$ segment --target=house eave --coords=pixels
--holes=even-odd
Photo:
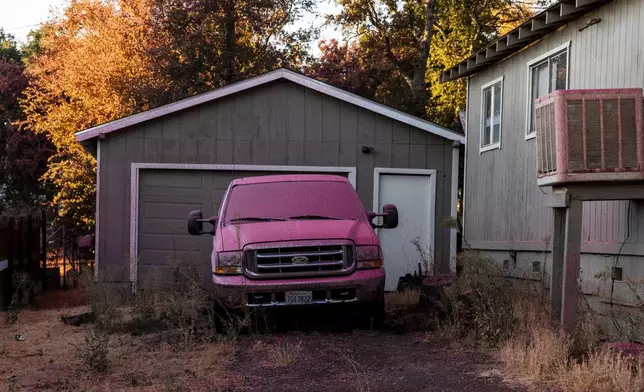
[[[466,77],[482,71],[496,64],[563,26],[587,13],[596,9],[612,1],[613,0],[562,0],[536,15],[518,27],[490,43],[482,49],[440,74],[440,84]]]

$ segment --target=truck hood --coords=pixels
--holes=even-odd
[[[224,251],[239,250],[248,244],[287,241],[333,239],[348,239],[353,241],[357,244],[368,245],[375,243],[375,238],[369,224],[364,220],[292,220],[294,221],[248,223],[225,226],[220,232],[220,242],[216,248]]]

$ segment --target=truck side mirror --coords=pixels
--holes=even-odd
[[[208,233],[214,236],[215,232],[215,229],[218,217],[212,217],[208,219],[203,219],[203,215],[201,211],[198,210],[190,212],[188,219],[187,225],[189,234],[194,235],[199,235]],[[205,222],[210,223],[214,228],[209,232],[203,232],[203,223]]]
[[[388,204],[383,206],[383,224],[384,228],[392,229],[397,227],[399,219],[398,214],[397,207],[392,204]]]
[[[198,235],[203,234],[203,215],[201,211],[193,211],[189,213],[187,225],[188,229],[188,233],[192,235]]]

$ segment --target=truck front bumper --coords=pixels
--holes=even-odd
[[[372,303],[383,299],[384,295],[385,274],[384,269],[357,270],[350,275],[329,277],[290,279],[250,279],[245,276],[225,276],[213,275],[215,299],[222,305],[229,307],[247,306],[252,307],[269,307],[292,306],[286,302],[285,297],[287,291],[303,291],[312,292],[312,301],[306,305],[319,305],[339,303]]]

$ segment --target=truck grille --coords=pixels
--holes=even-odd
[[[333,244],[332,245],[267,247],[245,250],[246,269],[248,274],[254,277],[294,277],[335,274],[346,272],[353,267],[353,246]]]

